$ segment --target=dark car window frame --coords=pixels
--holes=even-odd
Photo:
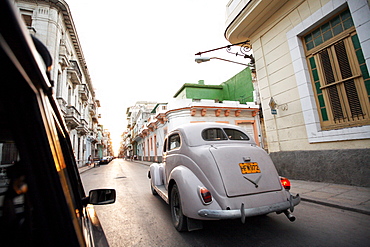
[[[171,151],[175,149],[179,149],[181,145],[181,138],[179,134],[177,133],[175,133],[171,135],[168,138],[168,151]]]

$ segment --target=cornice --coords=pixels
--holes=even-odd
[[[33,3],[37,4],[42,3],[48,4],[52,7],[53,7],[57,9],[62,13],[64,22],[67,29],[69,33],[75,50],[79,61],[81,65],[82,69],[91,93],[92,93],[93,97],[95,97],[95,92],[93,88],[90,75],[87,68],[86,61],[83,54],[82,47],[79,40],[70,9],[68,4],[63,0],[15,0],[15,2],[22,2]]]

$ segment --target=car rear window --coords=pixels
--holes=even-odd
[[[246,140],[244,141],[250,140],[248,136],[239,130],[228,128],[220,129],[222,128],[211,128],[203,130],[202,134],[202,138],[207,141],[211,141],[230,140]]]
[[[244,133],[238,130],[234,129],[225,128],[224,130],[226,133],[228,137],[228,139],[233,140],[250,140],[248,136]]]
[[[226,135],[225,134],[222,129],[218,128],[209,128],[211,129],[207,129],[203,130],[202,134],[202,138],[207,141],[211,141],[226,140],[228,139]]]

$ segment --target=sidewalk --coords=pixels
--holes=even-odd
[[[291,190],[292,194],[299,193],[302,199],[302,201],[306,201],[334,207],[346,210],[348,210],[370,215],[370,188],[366,187],[361,187],[337,184],[330,183],[314,182],[298,180],[290,180],[292,188]]]
[[[78,168],[78,170],[80,174],[92,168],[94,168],[94,165],[85,165],[83,166]]]
[[[364,214],[370,215],[370,188],[366,187],[361,187],[337,184],[330,183],[314,182],[298,180],[290,180],[292,189],[291,190],[292,195],[298,193],[301,197],[302,201],[305,201],[342,209],[356,212]],[[79,169],[80,173],[92,168],[94,166],[85,166]],[[154,162],[138,161],[132,161],[134,162],[146,165],[152,164]]]

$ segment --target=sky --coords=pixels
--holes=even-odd
[[[82,49],[96,94],[96,98],[101,102],[99,113],[103,117],[98,121],[110,132],[114,150],[118,150],[120,145],[121,137],[127,126],[126,113],[127,108],[134,105],[138,101],[155,101],[159,103],[169,102],[184,83],[196,83],[203,79],[206,85],[218,85],[227,80],[245,68],[244,66],[215,59],[205,63],[197,64],[195,60],[195,53],[225,46],[230,44],[224,36],[226,28],[226,5],[230,0],[112,0],[108,1],[86,0],[65,0],[70,8]],[[203,54],[204,57],[217,57],[243,63],[249,63],[246,59],[227,53],[225,49],[220,51]]]

